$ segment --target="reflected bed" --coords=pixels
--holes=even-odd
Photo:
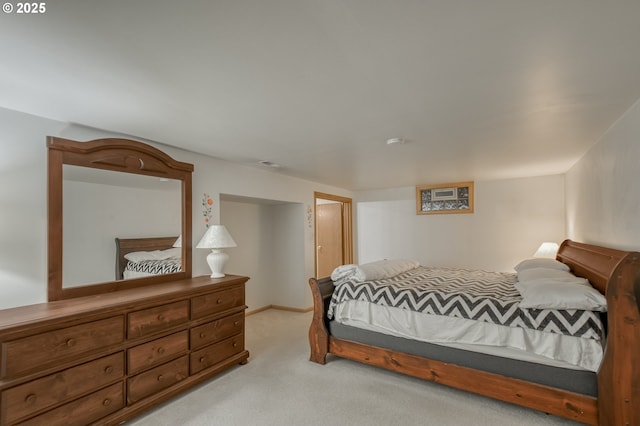
[[[115,238],[116,246],[116,263],[115,268],[116,280],[143,277],[160,274],[172,273],[181,271],[181,260],[172,255],[163,259],[150,259],[152,258],[141,259],[133,264],[127,259],[132,253],[161,251],[168,250],[173,248],[178,236],[172,236],[168,237],[132,238],[125,239],[121,238]],[[180,249],[176,248],[176,252],[180,252]]]

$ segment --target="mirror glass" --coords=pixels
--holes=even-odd
[[[63,172],[63,287],[71,287],[116,280],[116,238],[139,238],[177,236],[181,233],[181,181],[179,180],[89,168],[64,164]]]

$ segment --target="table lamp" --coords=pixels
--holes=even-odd
[[[225,264],[229,257],[227,254],[220,250],[224,248],[236,247],[237,245],[229,233],[224,225],[210,225],[206,232],[197,245],[196,248],[209,248],[213,250],[207,256],[207,262],[212,271],[211,278],[220,278],[226,275],[222,272]]]

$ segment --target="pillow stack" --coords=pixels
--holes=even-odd
[[[554,259],[541,259],[528,259],[521,262],[513,268],[517,271],[517,279],[516,288],[522,297],[520,307],[530,309],[551,309],[574,310],[607,311],[606,297],[591,286],[587,279],[578,277],[572,274],[568,266]]]

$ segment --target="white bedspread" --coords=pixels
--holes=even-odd
[[[337,303],[334,312],[334,319],[340,323],[390,335],[449,346],[484,353],[568,368],[582,369],[597,372],[603,356],[601,342],[591,339],[475,321],[462,318],[453,318],[421,313],[405,309],[377,305],[364,301],[352,301]]]

